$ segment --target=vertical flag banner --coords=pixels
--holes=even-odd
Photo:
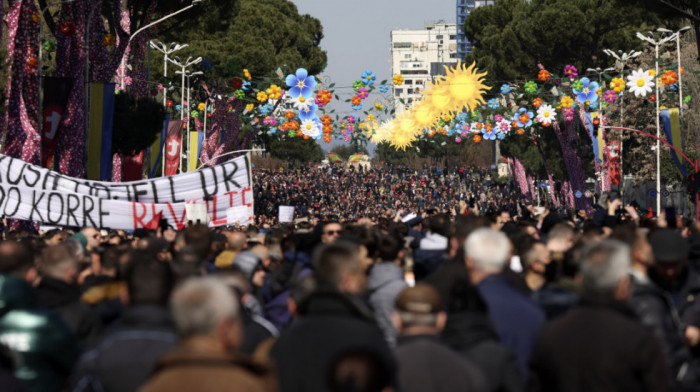
[[[157,169],[161,166],[161,161],[163,158],[163,147],[165,144],[169,122],[170,114],[166,114],[164,120],[162,129],[150,149],[150,157],[149,178],[154,178],[156,174],[162,172]]]
[[[112,176],[112,142],[115,96],[115,83],[91,83],[90,96],[90,125],[88,139],[88,155],[87,178],[92,180],[107,181],[111,180]]]
[[[43,103],[41,139],[41,161],[42,167],[50,168],[53,162],[53,158],[58,138],[57,137],[62,119],[64,114],[71,90],[73,89],[74,80],[70,78],[45,77],[43,80]]]
[[[181,120],[169,121],[165,147],[165,162],[166,166],[165,175],[170,176],[177,174],[180,163],[180,156],[182,137],[182,127],[183,121]]]
[[[669,109],[665,109],[660,111],[660,117],[667,140],[675,148],[682,152],[683,150],[682,140],[680,127],[679,110],[678,108],[673,108]],[[687,169],[685,167],[681,162],[677,152],[671,148],[671,154],[674,162],[684,178],[688,173]]]
[[[195,171],[199,166],[199,157],[201,150],[202,143],[204,138],[204,133],[200,132],[192,131],[189,135],[190,139],[189,144],[190,148],[188,160],[188,172]]]
[[[143,178],[144,150],[134,155],[130,156],[125,156],[123,166],[123,181],[127,182],[131,181],[135,181],[142,180]]]
[[[592,141],[594,154],[595,157],[598,162],[603,162],[604,148],[605,148],[604,144],[603,133],[599,131],[596,135],[595,128],[592,121],[598,117],[598,112],[594,112],[592,113],[586,113],[586,121],[585,125],[588,130],[590,136]]]
[[[609,146],[609,152],[610,162],[608,171],[611,185],[621,185],[621,165],[620,148],[620,144],[617,140],[613,140]]]

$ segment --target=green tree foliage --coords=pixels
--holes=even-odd
[[[319,144],[312,140],[299,137],[288,139],[277,139],[271,142],[270,147],[270,154],[274,157],[289,162],[293,167],[296,163],[319,162],[324,158],[324,154]]]
[[[637,31],[655,30],[659,26],[674,28],[674,22],[665,19],[654,11],[660,7],[648,8],[641,7],[634,1],[622,0],[500,0],[493,5],[481,7],[472,12],[466,22],[464,29],[468,39],[474,43],[474,51],[464,60],[470,63],[475,60],[479,68],[488,71],[492,80],[530,79],[536,77],[538,62],[554,73],[560,74],[566,64],[573,64],[580,70],[599,67],[604,68],[610,61],[602,51],[607,48],[628,50],[642,48],[645,44],[634,36]]]
[[[382,161],[393,164],[406,164],[415,158],[416,154],[414,149],[410,148],[403,150],[398,150],[394,147],[390,145],[389,141],[385,141],[377,144],[375,152],[375,156],[377,160]]]
[[[319,46],[324,33],[320,21],[308,15],[300,15],[295,4],[287,0],[219,0],[203,2],[195,12],[188,14],[188,18],[166,21],[160,29],[159,39],[166,42],[188,43],[189,47],[173,54],[183,58],[200,56],[213,66],[205,79],[216,76],[230,77],[240,76],[243,68],[248,69],[254,78],[267,77],[274,77],[274,71],[280,66],[285,73],[293,72],[297,68],[304,67],[312,74],[316,74],[324,69],[327,59],[326,54]],[[151,70],[156,79],[162,76],[162,55],[154,55],[152,59]]]
[[[332,148],[331,152],[338,154],[343,160],[347,160],[351,155],[358,153],[369,154],[367,150],[364,146],[354,145],[349,144],[347,145],[342,145],[336,146]]]
[[[156,138],[156,136],[162,129],[165,114],[161,103],[148,99],[144,99],[138,100],[126,94],[120,94],[115,97],[115,111],[114,115],[112,148],[113,152],[122,154],[131,155],[152,145]]]

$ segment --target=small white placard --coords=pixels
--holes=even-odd
[[[227,222],[232,225],[237,224],[242,226],[252,224],[253,222],[253,212],[251,207],[247,206],[236,206],[227,209]]]
[[[206,205],[202,204],[186,204],[186,218],[188,222],[190,221],[195,224],[199,221],[199,223],[204,224],[209,224],[209,218],[207,213],[207,209]]]
[[[294,218],[294,206],[279,206],[279,222],[281,223],[288,222],[292,222]]]

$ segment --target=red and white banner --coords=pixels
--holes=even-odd
[[[165,162],[166,166],[165,171],[165,176],[171,176],[177,174],[180,164],[180,160],[182,137],[183,121],[179,120],[175,121],[169,121],[168,128],[165,144]]]
[[[63,78],[45,77],[43,80],[44,91],[42,115],[42,122],[41,143],[42,147],[41,154],[41,162],[43,167],[50,168],[52,164],[59,131],[70,93],[74,84],[74,80],[70,78]]]
[[[620,145],[617,140],[613,140],[608,146],[609,150],[609,157],[610,161],[609,166],[609,180],[611,185],[620,185],[621,181],[621,168]]]

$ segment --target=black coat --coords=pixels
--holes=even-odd
[[[442,336],[444,342],[480,367],[483,372],[487,382],[488,390],[494,392],[515,392],[524,390],[524,380],[517,361],[512,351],[501,344],[492,322],[487,315],[476,312],[461,312],[457,313],[450,313]]]
[[[86,345],[93,342],[99,335],[102,325],[99,314],[91,308],[87,304],[80,302],[81,292],[79,286],[70,284],[59,280],[47,277],[43,277],[39,285],[35,288],[37,308],[43,308],[53,310],[60,315],[73,330],[77,337]]]
[[[126,309],[121,320],[117,322],[106,331],[93,348],[82,355],[73,375],[73,391],[103,391],[107,392],[134,391],[147,381],[159,357],[174,349],[178,339],[167,308],[148,305],[138,305]]]
[[[543,327],[532,354],[530,365],[529,391],[554,391],[558,392],[583,391],[609,392],[626,391],[672,391],[672,382],[661,344],[651,331],[639,323],[631,309],[622,303],[610,301],[584,299],[578,306]]]
[[[426,391],[443,392],[461,391],[465,392],[480,391],[488,391],[483,373],[477,365],[453,351],[441,342],[437,336],[427,335],[419,335],[415,336],[399,336],[395,352],[399,367],[399,380],[402,392],[421,392]]]
[[[270,354],[276,362],[281,392],[304,391],[327,391],[326,383],[333,363],[340,355],[357,350],[369,351],[379,357],[383,366],[395,375],[396,367],[393,356],[381,331],[372,319],[371,312],[357,301],[339,292],[327,291],[317,291],[301,304],[299,310],[302,317],[283,332],[273,347]]]

